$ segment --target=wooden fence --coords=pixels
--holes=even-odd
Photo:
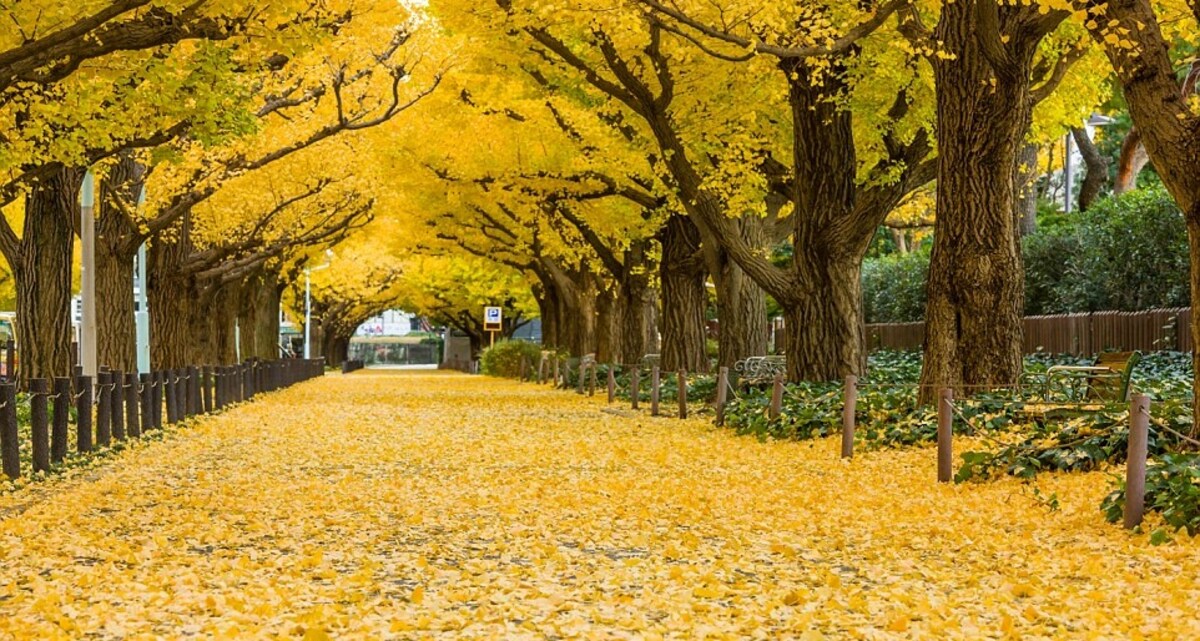
[[[134,439],[163,428],[165,411],[167,425],[195,416],[220,411],[229,405],[253,399],[257,394],[281,389],[324,374],[324,359],[287,359],[276,361],[252,361],[230,367],[194,367],[143,374],[101,371],[95,380],[77,370],[74,378],[34,379],[28,380],[28,392],[18,396],[17,385],[7,380],[0,382],[0,473],[14,480],[27,472],[48,472],[66,459],[71,449],[81,454],[128,439]],[[18,403],[29,406],[29,422],[25,427],[18,422]],[[75,430],[68,427],[73,419]]]
[[[1024,322],[1024,348],[1027,353],[1044,352],[1089,355],[1108,350],[1133,350],[1148,351],[1171,350],[1188,352],[1194,350],[1190,330],[1191,308],[1174,308],[1129,312],[1099,312],[1025,317]],[[924,322],[911,323],[869,324],[865,327],[869,349],[921,349],[924,341]]]

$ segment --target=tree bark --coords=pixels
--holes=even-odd
[[[662,333],[661,364],[666,371],[685,369],[690,372],[709,372],[709,363],[706,350],[705,318],[708,305],[707,276],[700,250],[701,239],[699,231],[691,220],[684,216],[672,215],[661,230],[662,255],[660,269]]]
[[[599,292],[595,303],[597,312],[596,329],[596,357],[599,362],[611,362],[621,358],[624,351],[625,338],[622,324],[625,300],[620,291],[611,289]]]
[[[97,200],[97,210],[95,244],[96,278],[97,362],[99,367],[128,372],[137,370],[135,307],[133,286],[134,264],[137,250],[135,238],[137,231],[126,212],[135,207],[142,184],[142,170],[131,153],[124,153],[104,178]]]
[[[1118,161],[1118,167],[1114,183],[1114,194],[1119,195],[1126,193],[1136,188],[1138,176],[1149,162],[1149,157],[1143,144],[1141,134],[1135,125],[1128,133],[1123,141]]]
[[[861,257],[854,255],[829,255],[827,246],[805,244],[796,251],[807,255],[802,259],[806,273],[803,280],[820,295],[796,297],[783,306],[789,374],[793,380],[824,381],[835,380],[846,372],[865,371],[866,359],[861,280]]]
[[[1017,217],[1020,222],[1019,226],[1022,237],[1036,232],[1037,224],[1037,215],[1038,195],[1036,184],[1039,174],[1038,162],[1039,148],[1035,144],[1027,143],[1022,146],[1019,162],[1017,185]]]
[[[50,379],[72,375],[72,334],[71,306],[74,229],[72,220],[79,217],[80,210],[78,198],[85,170],[75,168],[59,167],[45,180],[36,185],[26,198],[25,218],[22,236],[14,252],[8,256],[16,284],[17,314],[17,341],[20,358],[18,373],[23,386],[32,378]]]
[[[1075,127],[1071,129],[1071,134],[1083,158],[1086,169],[1086,175],[1080,186],[1078,206],[1080,211],[1086,211],[1099,196],[1108,178],[1108,164],[1084,128]]]
[[[1023,276],[1015,214],[1019,154],[1032,121],[1031,65],[1038,38],[1017,38],[1006,47],[1007,62],[995,69],[980,41],[999,41],[1002,35],[978,23],[976,1],[962,1],[944,5],[935,36],[954,58],[935,62],[939,158],[938,211],[928,284],[925,351],[921,380],[921,400],[929,403],[943,386],[974,392],[985,386],[1017,383],[1022,370],[1022,336]]]
[[[193,339],[190,333],[196,330],[194,317],[201,313],[200,297],[201,291],[194,277],[184,271],[183,264],[190,251],[190,214],[186,214],[175,229],[152,240],[148,250],[149,286],[148,294],[151,313],[151,356],[154,369],[176,369],[198,364],[215,365],[225,364],[218,361],[194,360]]]

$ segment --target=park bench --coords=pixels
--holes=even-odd
[[[755,356],[746,358],[735,363],[734,369],[737,374],[740,384],[746,387],[767,385],[772,383],[777,375],[786,372],[786,356],[777,355],[769,356]]]
[[[1128,403],[1131,390],[1131,378],[1133,371],[1141,359],[1141,352],[1134,351],[1102,353],[1091,366],[1054,366],[1048,369],[1040,381],[1034,383],[1041,386],[1042,402],[1026,403],[1022,411],[1025,415],[1038,421],[1099,412],[1109,407]]]

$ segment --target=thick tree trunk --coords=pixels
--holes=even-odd
[[[807,249],[810,256],[800,259],[808,273],[803,280],[819,295],[799,296],[784,303],[784,312],[789,376],[790,380],[820,381],[839,380],[849,373],[861,373],[866,368],[865,331],[862,308],[861,257],[856,255],[838,257],[826,254],[826,247],[807,243],[800,251]]]
[[[126,212],[136,206],[142,183],[142,170],[131,154],[123,154],[118,163],[110,168],[104,179],[104,187],[98,195],[95,243],[96,278],[97,350],[97,365],[124,372],[137,371],[135,307],[133,286],[134,264],[137,248],[133,241],[136,231]]]
[[[1193,425],[1190,431],[1190,436],[1195,439],[1200,439],[1200,346],[1200,314],[1195,313],[1200,307],[1200,192],[1195,197],[1195,204],[1187,218],[1190,252],[1190,299],[1192,303],[1191,328],[1193,363]]]
[[[26,199],[25,221],[19,249],[10,259],[16,285],[17,313],[17,342],[20,356],[19,375],[23,384],[33,377],[47,379],[70,376],[72,372],[71,346],[73,338],[71,316],[72,273],[74,232],[72,221],[80,215],[78,196],[84,174],[83,169],[61,168],[34,187]]]
[[[766,295],[762,288],[750,278],[728,253],[710,243],[704,243],[716,251],[706,251],[706,259],[716,287],[718,326],[718,364],[732,369],[737,361],[753,356],[766,355],[768,337],[768,324],[766,314]]]
[[[661,363],[666,372],[681,369],[696,372],[709,372],[709,362],[706,351],[705,319],[708,305],[707,276],[700,250],[701,236],[694,223],[686,216],[670,216],[661,233],[662,254],[660,270],[662,334]]]
[[[622,338],[621,350],[613,353],[619,362],[631,363],[640,361],[647,354],[658,353],[657,328],[657,308],[655,302],[655,292],[649,282],[647,272],[630,274],[621,286],[619,304],[621,313],[619,325]]]
[[[921,379],[923,401],[932,400],[941,386],[974,392],[984,386],[1017,383],[1022,369],[1022,332],[1023,278],[1016,222],[1016,178],[1019,154],[1033,116],[1029,81],[1033,47],[1024,53],[1013,52],[1015,69],[1010,68],[997,75],[988,63],[976,37],[975,2],[944,4],[936,36],[955,57],[935,63],[939,149],[938,211],[928,284],[925,354]]]
[[[195,324],[194,318],[202,313],[203,308],[200,301],[201,291],[194,278],[184,272],[183,263],[190,250],[190,215],[185,215],[180,226],[170,233],[153,239],[148,251],[149,285],[148,295],[151,312],[151,352],[152,366],[156,369],[175,369],[193,365],[219,365],[218,361],[192,360],[196,352],[193,348]]]
[[[278,282],[278,272],[265,270],[247,278],[241,289],[242,293],[238,321],[241,353],[244,360],[253,359],[272,360],[279,357],[278,341],[279,331],[280,298],[281,292]]]
[[[595,302],[597,314],[596,327],[596,357],[599,362],[609,363],[621,358],[626,340],[622,323],[625,301],[618,291],[614,291],[610,289],[599,293]]]

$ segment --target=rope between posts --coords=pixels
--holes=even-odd
[[[1155,427],[1160,428],[1172,434],[1178,438],[1193,445],[1200,446],[1200,441],[1187,436],[1173,429],[1166,425],[1159,425],[1155,424]],[[1152,417],[1148,410],[1141,406],[1138,411],[1149,418],[1153,418]]]

